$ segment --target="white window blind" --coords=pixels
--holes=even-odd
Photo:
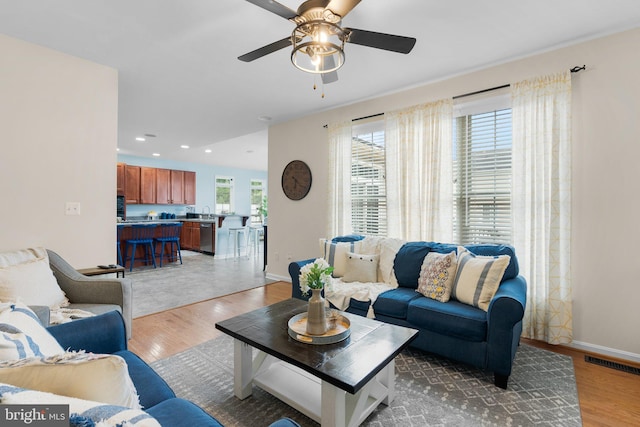
[[[353,127],[352,148],[351,194],[352,202],[352,225],[354,233],[372,236],[385,236],[387,232],[387,210],[385,172],[385,151],[383,121],[378,121]]]
[[[475,243],[511,243],[511,148],[512,142],[511,121],[511,109],[503,109],[495,111],[458,117],[454,123],[454,198],[455,202],[454,213],[454,230],[456,242],[464,244]]]

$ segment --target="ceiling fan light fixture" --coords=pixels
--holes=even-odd
[[[333,23],[321,20],[315,20],[300,24],[294,30],[291,36],[291,40],[293,47],[291,55],[291,62],[299,69],[308,73],[321,74],[328,73],[337,70],[343,65],[345,60],[344,45],[348,34],[339,26]]]

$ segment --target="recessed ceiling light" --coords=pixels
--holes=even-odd
[[[147,140],[143,137],[136,137],[135,140],[141,142],[143,142]]]
[[[246,150],[246,153],[250,153],[249,154],[254,152],[254,150]]]
[[[272,117],[264,115],[259,117],[258,116],[258,120],[265,122],[268,122],[272,120]]]
[[[180,147],[183,149],[187,149],[190,148],[189,145],[181,145]]]
[[[116,151],[120,151],[120,148],[118,147],[117,146]]]
[[[206,148],[205,153],[210,153],[213,151],[211,149],[207,149]]]
[[[161,155],[158,153],[153,153],[152,155],[156,157],[159,157]]]

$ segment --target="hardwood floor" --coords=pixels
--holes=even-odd
[[[129,348],[148,362],[160,360],[223,334],[213,327],[216,322],[289,298],[291,294],[290,282],[278,282],[266,286],[134,319],[133,324],[133,336],[129,343]],[[577,387],[583,424],[585,426],[640,426],[640,376],[585,362],[585,353],[564,346],[552,346],[545,343],[523,339],[528,344],[573,357]],[[619,362],[640,368],[640,364],[635,364],[624,361]]]

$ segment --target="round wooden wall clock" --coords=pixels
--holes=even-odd
[[[281,183],[283,191],[288,198],[292,200],[301,200],[307,195],[311,187],[312,181],[312,175],[309,166],[304,162],[300,160],[293,160],[283,170]]]

